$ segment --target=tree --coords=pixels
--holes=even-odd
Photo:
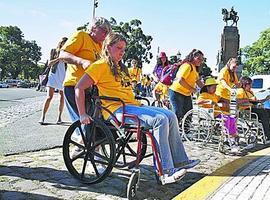
[[[211,68],[207,66],[206,62],[207,60],[208,59],[204,58],[204,62],[201,64],[200,68],[199,75],[204,77],[211,76],[212,72]]]
[[[241,49],[242,55],[242,60],[244,65],[243,72],[241,72],[245,75],[264,74],[269,74],[270,66],[270,28],[269,28],[262,32],[261,33],[259,39],[250,46],[247,46]]]
[[[153,39],[151,36],[147,35],[144,34],[142,28],[140,27],[142,23],[139,19],[134,19],[129,22],[120,22],[119,25],[117,23],[115,19],[111,17],[109,22],[113,25],[112,26],[113,31],[117,32],[123,35],[126,39],[128,43],[126,49],[125,56],[124,54],[123,60],[124,62],[129,63],[131,59],[136,59],[141,66],[144,63],[149,63],[153,56],[151,52],[150,51],[151,47],[151,43]]]
[[[29,41],[25,40],[22,31],[16,26],[0,26],[0,67],[2,70],[2,77],[8,77],[10,76],[15,79],[18,78],[19,75],[25,78],[36,78],[37,76],[36,72],[37,64],[41,57],[41,48],[37,45],[35,41]]]

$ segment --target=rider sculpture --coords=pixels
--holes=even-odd
[[[239,19],[239,16],[237,16],[237,12],[233,9],[235,8],[233,6],[230,11],[229,13],[228,10],[225,8],[222,9],[223,19],[223,20],[226,24],[226,26],[228,25],[228,21],[232,20],[232,22],[231,26],[233,26],[235,24],[236,27],[237,25],[237,23]]]

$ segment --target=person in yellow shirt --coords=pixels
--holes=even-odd
[[[217,85],[217,83],[215,79],[211,77],[209,77],[205,80],[205,84],[201,89],[200,94],[197,100],[198,105],[203,108],[209,108],[209,109],[214,107],[214,117],[219,118],[224,118],[225,120],[225,124],[224,124],[228,131],[229,137],[227,138],[231,148],[231,153],[239,153],[240,149],[236,142],[235,138],[237,137],[237,128],[236,119],[234,116],[230,116],[229,113],[222,111],[222,108],[224,103],[221,103],[221,106],[218,106],[218,103],[220,103],[220,97],[215,94]]]
[[[181,179],[185,175],[186,169],[194,166],[199,163],[199,160],[189,160],[187,156],[182,142],[180,137],[176,115],[171,111],[155,107],[147,106],[143,106],[136,100],[131,88],[131,85],[127,83],[130,79],[128,75],[128,70],[121,62],[127,43],[124,37],[117,33],[113,33],[108,35],[104,42],[102,52],[102,59],[92,64],[86,71],[81,79],[75,87],[76,99],[80,117],[80,122],[83,124],[89,124],[92,120],[90,116],[86,113],[85,106],[85,89],[90,87],[96,85],[101,96],[115,97],[120,99],[125,102],[125,113],[135,115],[138,117],[142,125],[153,128],[153,135],[155,139],[164,175],[161,180],[166,181],[172,180],[175,182]],[[123,108],[121,102],[102,100],[102,105],[117,116],[122,116],[122,110]],[[103,112],[104,119],[110,118],[109,112]],[[182,166],[179,168],[176,166]]]
[[[162,107],[162,104],[164,104],[167,108],[168,104],[168,86],[163,84],[160,82],[158,82],[155,87],[154,86],[153,92],[155,99],[155,101],[158,103],[158,107]],[[160,103],[161,102],[163,103]]]
[[[72,121],[76,121],[79,119],[78,110],[76,105],[75,98],[74,87],[83,75],[85,70],[94,62],[100,58],[100,54],[103,41],[109,32],[111,32],[111,27],[109,22],[104,18],[100,17],[95,19],[89,33],[83,31],[79,31],[73,34],[68,40],[62,48],[60,53],[59,58],[68,64],[65,78],[64,83],[64,93],[66,105],[68,109],[70,117]]]
[[[265,101],[270,99],[270,98],[269,94],[266,98],[259,100],[257,99],[251,89],[252,81],[252,79],[246,76],[240,78],[240,88],[238,88],[236,94],[236,98],[239,109],[249,109],[251,106],[251,112],[253,112],[257,114],[259,119],[262,123],[264,130],[265,136],[267,137],[266,140],[270,141],[270,110],[262,108],[256,107],[256,104],[265,102]]]
[[[173,110],[176,114],[179,121],[179,123],[186,113],[187,112],[193,108],[192,101],[192,95],[196,90],[196,85],[200,87],[200,89],[203,85],[203,84],[199,78],[199,76],[198,69],[204,60],[204,55],[200,50],[194,49],[193,49],[183,61],[176,75],[176,77],[169,89],[169,95],[170,101],[172,105]]]
[[[235,58],[230,58],[227,63],[226,66],[223,67],[219,73],[218,78],[218,84],[217,88],[216,93],[221,99],[221,101],[225,103],[226,107],[226,110],[229,111],[230,107],[229,107],[231,99],[231,93],[233,90],[233,88],[234,86],[239,87],[239,83],[236,72],[238,65],[238,60]]]
[[[136,79],[137,83],[140,83],[141,78],[142,74],[142,69],[137,66],[137,61],[134,59],[132,59],[131,64],[131,66],[128,71],[129,71],[130,78],[133,80],[134,79]]]
[[[131,80],[132,78],[133,84],[135,84],[135,80],[136,82],[136,88],[135,85],[132,86],[137,90],[141,91],[141,86],[142,88],[141,84],[142,70],[142,69],[137,66],[137,60],[133,59],[132,59],[131,63],[131,67],[128,69]]]

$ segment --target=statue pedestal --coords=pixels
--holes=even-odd
[[[237,58],[238,56],[239,46],[240,36],[238,30],[238,28],[234,26],[225,26],[221,37],[221,48],[223,53],[222,54],[222,60],[225,65],[229,59],[233,57]]]
[[[224,67],[230,58],[238,58],[240,38],[239,32],[237,27],[235,26],[225,26],[221,35],[221,59],[218,65],[218,71],[220,71],[220,69]],[[242,68],[239,68],[238,74],[241,74]]]

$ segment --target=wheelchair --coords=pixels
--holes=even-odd
[[[228,150],[229,146],[224,145],[224,141],[229,137],[229,132],[225,125],[225,118],[222,112],[215,110],[214,105],[210,108],[203,108],[196,104],[195,104],[194,108],[188,111],[184,116],[181,122],[181,127],[182,137],[185,141],[193,143],[196,145],[200,145],[204,146],[210,143],[214,144],[218,144],[218,151],[224,153]],[[213,114],[219,112],[222,118],[215,118]]]
[[[137,116],[125,113],[125,104],[121,99],[117,98],[93,95],[90,99],[94,109],[90,116],[92,117],[92,122],[87,125],[82,125],[79,120],[72,124],[68,129],[65,135],[63,143],[63,156],[65,164],[69,172],[77,179],[86,184],[94,184],[102,182],[105,178],[109,176],[113,168],[112,167],[133,169],[127,187],[127,199],[136,199],[136,194],[139,186],[140,174],[139,163],[145,158],[154,155],[154,158],[157,172],[156,177],[159,184],[166,184],[163,179],[163,172],[158,152],[155,141],[150,129],[141,126],[140,121]],[[105,100],[121,102],[123,109],[120,120],[101,104],[101,100]],[[110,120],[103,120],[101,113],[102,110],[110,113],[111,117]],[[147,138],[150,138],[153,153],[147,153]],[[71,155],[74,148],[80,149],[79,153],[73,157]],[[106,168],[102,171],[98,170],[100,165]],[[132,119],[133,123],[129,123],[128,119]],[[141,100],[146,100],[143,98],[138,98]]]
[[[266,138],[263,127],[262,123],[260,122],[257,114],[252,112],[251,110],[251,106],[249,106],[249,108],[244,110],[239,108],[238,111],[238,118],[237,125],[238,131],[240,138],[243,138],[247,145],[251,145],[250,144],[254,146],[256,145],[256,143],[266,144]]]

